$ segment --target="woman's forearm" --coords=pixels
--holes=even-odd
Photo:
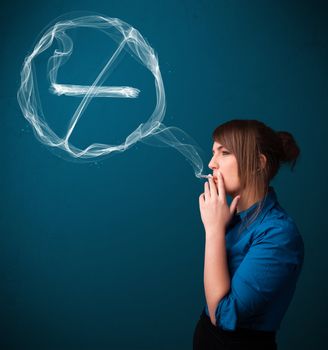
[[[223,228],[221,232],[206,232],[204,271],[204,286],[206,299],[211,321],[216,326],[215,311],[220,301],[228,292],[230,288],[230,278],[227,261],[225,239],[225,232]]]

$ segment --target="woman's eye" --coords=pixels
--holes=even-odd
[[[220,152],[224,155],[228,155],[231,153],[227,151],[225,151]],[[215,156],[214,152],[213,154],[213,158]]]

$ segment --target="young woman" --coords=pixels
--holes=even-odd
[[[290,163],[292,171],[300,151],[292,135],[287,132],[276,132],[262,122],[255,120],[232,120],[217,127],[213,133],[213,156],[208,166],[214,174],[204,185],[204,191],[199,198],[200,212],[205,231],[204,283],[206,305],[194,330],[193,343],[193,350],[236,349],[277,349],[276,333],[291,301],[304,260],[304,243],[295,223],[278,202],[276,193],[270,182],[275,176],[283,163]],[[229,195],[233,198],[229,207],[225,195]]]

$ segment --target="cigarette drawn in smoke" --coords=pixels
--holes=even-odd
[[[159,147],[173,147],[181,153],[192,166],[197,177],[201,177],[203,163],[196,149],[200,147],[182,130],[176,127],[166,127],[162,122],[165,114],[166,104],[164,86],[157,57],[154,51],[139,32],[128,24],[119,19],[96,15],[91,15],[58,21],[55,25],[47,29],[30,54],[25,58],[21,73],[21,83],[17,95],[18,101],[24,116],[32,126],[35,135],[39,141],[50,147],[60,149],[66,152],[74,159],[89,161],[105,157],[113,152],[122,152],[140,141],[147,144]],[[92,143],[83,150],[71,144],[69,139],[77,123],[93,98],[97,97],[118,98],[137,98],[140,92],[137,88],[126,86],[102,86],[103,83],[108,76],[113,64],[123,50],[129,51],[132,56],[153,74],[156,93],[156,105],[147,122],[141,124],[128,136],[122,144],[116,145],[110,145],[99,143]],[[118,43],[118,47],[97,76],[92,85],[80,85],[58,84],[57,79],[58,69],[68,60],[73,50],[73,43],[66,31],[73,28],[94,28],[100,30]],[[38,104],[39,98],[37,87],[34,80],[33,61],[38,55],[49,48],[53,43],[55,38],[59,47],[48,60],[48,72],[50,83],[50,91],[56,95],[79,96],[81,100],[70,121],[66,135],[62,139],[50,129],[43,114],[42,109]]]

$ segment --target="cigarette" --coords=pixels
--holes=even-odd
[[[200,175],[201,178],[209,178],[213,176],[210,174],[206,175]]]

